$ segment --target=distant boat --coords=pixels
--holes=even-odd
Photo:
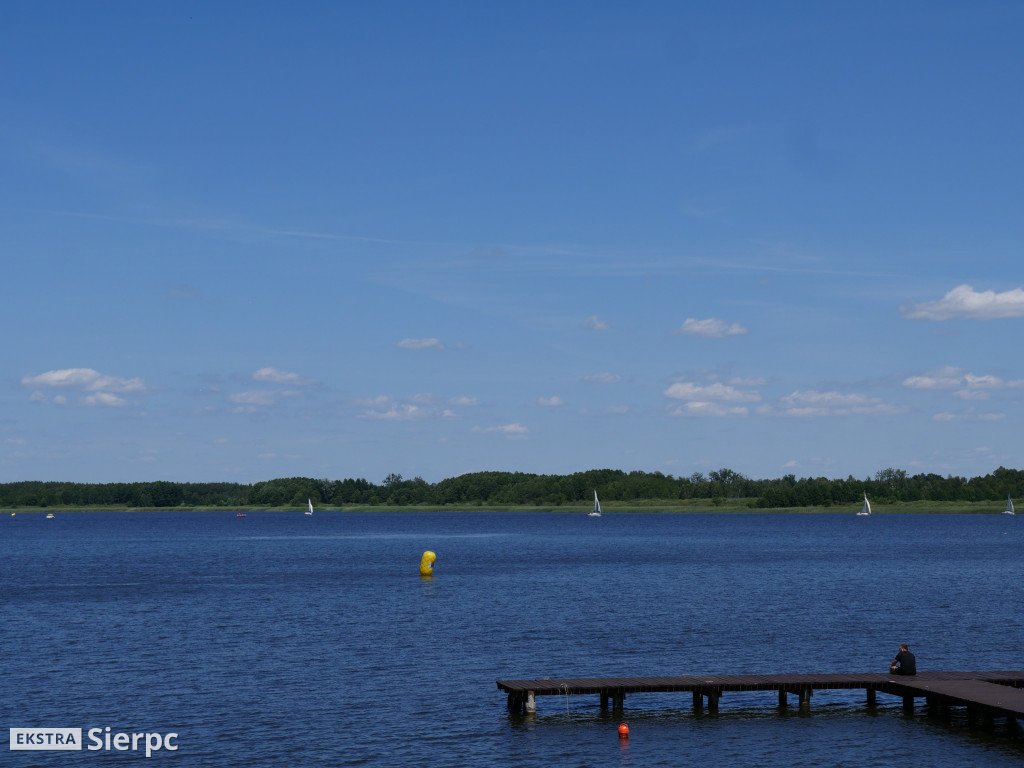
[[[247,516],[246,513],[242,512],[240,512],[236,514],[236,518],[244,518]]]
[[[857,516],[871,516],[871,507],[865,492],[864,499],[862,509],[857,514]]]
[[[305,515],[310,516],[314,515],[313,514],[313,506],[311,500],[312,499],[307,499],[308,507],[308,511],[305,512]]]
[[[54,517],[55,517],[53,513],[49,513],[46,515],[46,519],[54,519]]]
[[[1002,514],[1010,515],[1014,515],[1015,513],[1013,505],[1009,495],[1008,495],[1006,507]]]
[[[593,517],[601,517],[601,510],[600,505],[597,494],[596,490],[595,488],[594,495],[594,505],[592,510],[588,514],[588,516]]]

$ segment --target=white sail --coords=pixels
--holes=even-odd
[[[1012,501],[1009,495],[1008,495],[1006,508],[1002,514],[1014,515],[1015,513]]]
[[[311,500],[312,499],[307,499],[308,506],[308,510],[305,514],[309,516],[313,515],[313,506]]]
[[[597,517],[601,516],[601,510],[600,505],[597,494],[596,490],[595,488],[594,495],[594,505],[592,511],[588,513],[588,516]]]
[[[865,492],[864,497],[863,505],[861,511],[856,514],[859,516],[867,516],[871,515],[871,507]]]

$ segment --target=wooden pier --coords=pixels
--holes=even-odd
[[[913,709],[915,698],[923,698],[928,702],[930,712],[940,716],[948,716],[952,707],[966,707],[969,721],[980,720],[989,726],[996,717],[1006,718],[1011,724],[1024,715],[1024,671],[970,672],[924,671],[915,676],[902,676],[879,673],[792,674],[755,675],[715,675],[655,677],[587,678],[496,680],[498,689],[506,692],[509,710],[521,713],[535,712],[537,696],[597,695],[602,709],[622,710],[627,695],[641,693],[691,693],[694,710],[701,710],[706,705],[709,712],[717,712],[723,693],[739,691],[773,691],[777,693],[779,706],[786,706],[789,693],[797,696],[801,707],[809,706],[813,693],[820,690],[859,689],[866,691],[867,704],[875,705],[877,692],[902,697],[904,708]]]

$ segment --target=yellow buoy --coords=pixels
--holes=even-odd
[[[419,568],[420,575],[424,577],[429,577],[433,575],[433,568],[436,557],[435,553],[431,551],[424,551]]]

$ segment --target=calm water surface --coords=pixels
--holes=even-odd
[[[624,718],[599,710],[597,696],[542,697],[534,716],[510,715],[496,678],[796,672],[884,671],[900,642],[909,642],[922,669],[1022,669],[1024,628],[1018,597],[1024,559],[1024,520],[998,515],[719,514],[696,515],[455,513],[248,513],[174,513],[20,515],[0,519],[0,595],[3,674],[0,678],[0,728],[44,726],[178,733],[179,750],[145,758],[140,752],[4,752],[0,764],[17,768],[80,765],[247,766],[638,766],[935,766],[1021,766],[1023,742],[903,713],[899,700],[882,695],[872,711],[859,691],[816,693],[809,712],[777,708],[774,693],[724,695],[720,714],[695,716],[687,693],[627,697]],[[428,548],[438,554],[434,579],[418,577],[419,556]],[[628,720],[631,738],[621,744],[616,726]]]

